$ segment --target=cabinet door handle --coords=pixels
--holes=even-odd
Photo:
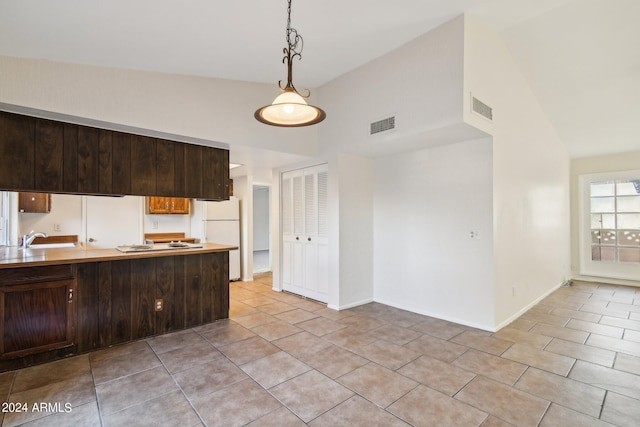
[[[299,239],[299,237],[297,235],[296,238],[297,242]]]
[[[311,237],[309,237],[306,239],[310,242],[311,241]]]
[[[168,202],[165,202],[165,209],[168,209]]]
[[[175,202],[172,201],[171,205],[171,209],[174,210]]]
[[[68,291],[68,303],[72,303],[73,301],[73,288],[70,288]]]

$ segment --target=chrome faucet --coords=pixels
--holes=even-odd
[[[22,238],[22,248],[25,249],[29,248],[33,241],[38,237],[46,238],[49,236],[45,233],[41,232],[34,232],[34,230],[32,230],[27,234],[25,234]]]

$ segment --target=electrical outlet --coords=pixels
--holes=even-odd
[[[155,310],[156,312],[163,311],[163,299],[160,298],[155,300]]]
[[[54,224],[53,227],[54,232],[60,232],[62,231],[61,226],[60,224]]]
[[[158,229],[158,222],[157,220],[153,220],[152,223],[152,229]]]
[[[478,231],[474,230],[473,230],[469,232],[469,235],[470,239],[480,239]]]

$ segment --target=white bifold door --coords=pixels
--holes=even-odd
[[[286,172],[281,175],[282,229],[282,280],[283,290],[323,302],[328,302],[328,249],[327,164]]]

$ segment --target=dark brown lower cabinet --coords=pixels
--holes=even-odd
[[[1,270],[0,287],[0,302],[2,307],[0,372],[144,338],[200,325],[228,317],[229,307],[228,252],[211,253],[87,263],[75,265],[6,269]],[[38,269],[39,279],[28,283],[19,281],[34,276],[33,268]],[[60,278],[60,271],[73,273],[70,277]]]
[[[229,307],[228,252],[213,253],[80,264],[78,270],[78,329],[77,344],[79,353],[85,351],[179,330],[227,318]],[[156,304],[160,300],[161,310],[156,311]]]
[[[74,342],[75,308],[75,267],[71,265],[39,267],[5,270],[0,285],[0,304],[2,311],[0,326],[2,337],[0,344],[0,358],[7,359],[72,346]]]

